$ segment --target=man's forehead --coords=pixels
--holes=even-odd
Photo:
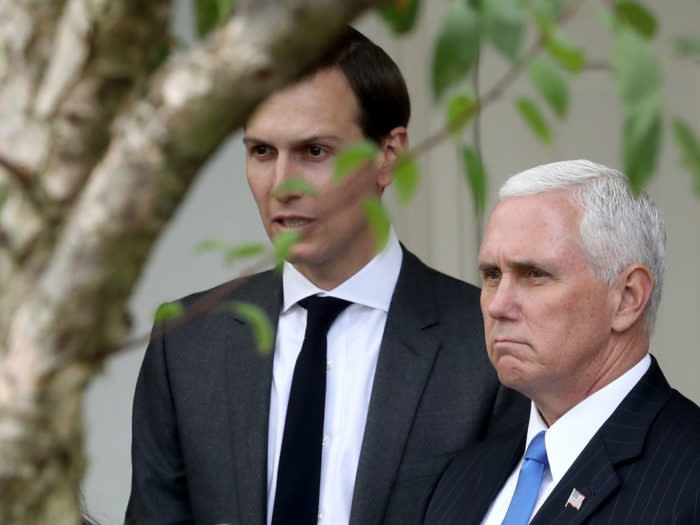
[[[564,251],[568,253],[575,248],[579,249],[579,235],[578,226],[579,214],[578,207],[564,194],[546,193],[528,196],[507,198],[500,201],[490,215],[486,228],[478,260],[483,263],[486,259],[504,258],[517,264],[556,259]]]
[[[330,135],[345,133],[348,127],[359,127],[357,105],[354,94],[341,71],[336,69],[326,69],[318,72],[314,75],[289,86],[273,94],[255,109],[245,126],[245,134],[266,140],[270,137],[279,136],[281,141],[291,137]]]

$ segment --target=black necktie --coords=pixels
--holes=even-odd
[[[338,298],[313,296],[298,302],[307,312],[307,322],[303,344],[295,365],[287,410],[279,463],[272,520],[272,525],[311,525],[317,523],[319,497],[327,365],[327,333],[334,320],[351,303]]]

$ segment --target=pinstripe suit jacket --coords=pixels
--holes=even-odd
[[[592,439],[532,519],[531,525],[577,525],[581,524],[612,525],[700,525],[700,408],[669,386],[654,358],[650,368]],[[478,525],[524,452],[526,429],[521,427],[459,455],[453,460],[438,484],[427,513],[426,525]],[[565,504],[574,487],[586,496],[579,510]]]

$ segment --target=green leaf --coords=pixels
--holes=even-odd
[[[623,146],[623,160],[624,170],[629,180],[630,186],[633,192],[638,193],[644,188],[656,168],[661,139],[661,116],[659,108],[643,108],[626,116],[624,125]]]
[[[683,166],[689,171],[693,179],[696,194],[700,197],[700,143],[690,127],[680,120],[676,119],[673,124],[674,137],[681,151],[682,161]]]
[[[293,247],[299,240],[301,236],[300,236],[299,232],[293,231],[281,232],[274,236],[273,241],[272,239],[275,248],[276,260],[277,264],[281,263],[289,257],[290,252]]]
[[[225,252],[229,250],[232,246],[228,243],[224,241],[217,239],[206,239],[199,242],[195,247],[195,251],[199,252],[203,252],[216,251]]]
[[[522,6],[522,0],[488,0],[483,4],[484,30],[486,36],[494,47],[508,58],[514,60],[518,57],[524,34],[526,17],[526,13]]]
[[[232,247],[226,252],[226,262],[230,264],[243,259],[257,256],[265,252],[265,246],[257,243],[251,243]]]
[[[400,203],[404,204],[409,202],[415,191],[420,177],[418,165],[413,157],[408,154],[402,154],[399,158],[395,165],[393,170],[394,180],[394,185]]]
[[[317,192],[317,188],[307,180],[297,177],[290,177],[276,187],[274,189],[272,193],[273,197],[277,197],[283,195],[291,193],[296,194],[314,196]]]
[[[273,329],[271,322],[265,311],[253,304],[242,302],[234,302],[231,309],[244,320],[251,328],[253,338],[260,353],[264,355],[268,355],[272,349],[274,344]]]
[[[353,144],[342,150],[339,154],[336,161],[335,172],[333,178],[334,182],[340,182],[353,171],[373,159],[379,151],[378,146],[373,142],[368,140],[364,140]]]
[[[479,217],[483,217],[485,212],[487,191],[487,179],[485,169],[481,157],[478,152],[466,146],[462,146],[462,155],[464,174],[470,188],[474,204],[475,213]]]
[[[454,136],[459,135],[475,114],[478,108],[478,102],[475,96],[471,92],[453,97],[450,101],[447,108],[447,126],[450,132]]]
[[[432,64],[432,88],[434,100],[440,99],[446,89],[462,79],[468,74],[479,56],[480,42],[480,25],[477,13],[472,7],[462,0],[453,0],[452,6],[447,15],[436,41]]]
[[[197,244],[195,250],[198,252],[203,252],[216,251],[224,254],[227,263],[232,263],[240,259],[252,257],[259,255],[265,251],[265,246],[259,243],[252,243],[239,245],[235,246],[218,239],[206,239]]]
[[[194,0],[194,8],[197,28],[197,32],[200,37],[204,36],[227,19],[232,14],[235,7],[235,0]]]
[[[565,118],[568,109],[569,99],[569,92],[566,80],[557,66],[550,61],[539,57],[532,60],[529,67],[529,73],[531,81],[539,93],[560,118]]]
[[[700,60],[700,36],[684,35],[675,37],[674,44],[677,52],[680,56],[694,58]]]
[[[375,249],[378,254],[385,246],[389,237],[390,227],[390,223],[387,212],[382,203],[378,198],[371,197],[364,200],[363,204],[364,210],[375,237]]]
[[[656,17],[645,7],[637,1],[623,1],[616,2],[615,9],[615,15],[618,21],[634,29],[640,35],[647,39],[651,39],[655,36],[657,29]]]
[[[657,107],[661,100],[662,75],[658,59],[648,44],[634,32],[622,26],[616,32],[612,55],[612,66],[624,106],[628,112],[638,111],[640,107]]]
[[[548,34],[545,44],[547,51],[568,70],[574,73],[580,72],[585,64],[585,57],[583,49],[569,40],[567,36],[562,32],[555,29]]]
[[[545,144],[551,144],[553,139],[551,131],[546,120],[535,103],[526,98],[522,97],[516,101],[516,106],[519,112],[536,136]]]
[[[170,320],[183,314],[184,308],[182,304],[176,300],[172,302],[167,302],[160,305],[157,309],[154,315],[154,319],[155,323],[161,323]]]
[[[377,7],[378,12],[385,22],[395,34],[399,35],[409,33],[414,27],[418,16],[420,4],[420,0],[393,0],[392,2],[381,5]]]

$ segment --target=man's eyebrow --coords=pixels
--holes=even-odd
[[[267,142],[263,140],[252,136],[245,136],[242,138],[242,142],[246,145],[255,144],[263,144]]]
[[[310,144],[321,142],[341,142],[342,138],[338,136],[334,135],[312,135],[314,136],[305,137],[292,141],[291,144],[292,147],[297,147]]]
[[[535,268],[540,269],[544,269],[548,266],[547,261],[536,261],[528,259],[524,259],[522,260],[506,260],[505,264],[507,267],[519,269],[531,269]],[[497,264],[483,260],[478,267],[480,271],[485,271],[490,269],[499,268]]]
[[[289,144],[293,148],[320,142],[334,142],[339,143],[344,140],[339,136],[330,134],[331,135],[316,135],[295,139]],[[242,140],[244,144],[248,145],[253,144],[270,144],[271,141],[253,136],[244,136]]]
[[[507,261],[508,266],[513,267],[519,269],[544,269],[548,265],[546,261],[542,260],[538,261],[527,259],[523,260]]]
[[[497,268],[497,265],[493,263],[484,261],[486,262],[483,262],[479,263],[478,268],[481,272],[484,272],[488,270],[495,269]]]

